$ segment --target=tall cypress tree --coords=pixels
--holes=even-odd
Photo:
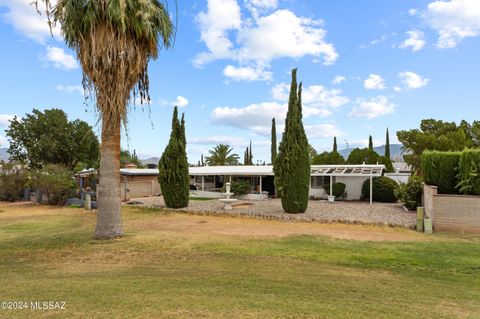
[[[272,166],[277,156],[277,142],[276,137],[277,139],[276,132],[276,127],[275,118],[272,118],[271,138],[271,160]]]
[[[279,152],[274,163],[275,183],[277,191],[281,198],[283,210],[288,213],[302,213],[307,209],[308,203],[308,199],[310,172],[310,165],[308,149],[309,145],[304,129],[302,121],[302,103],[301,99],[302,89],[302,83],[297,87],[296,73],[297,69],[293,69],[288,108],[285,124],[285,130],[279,148]]]
[[[391,155],[390,150],[389,131],[387,126],[386,135],[386,139],[385,152],[384,154],[386,158],[390,159]]]
[[[252,147],[252,143],[250,139],[250,145],[248,151],[249,149],[249,165],[253,165],[253,160]]]
[[[334,153],[338,152],[337,147],[337,141],[336,137],[334,137],[333,150]]]
[[[186,152],[186,145],[184,114],[179,122],[177,108],[175,106],[172,119],[172,130],[169,142],[159,162],[159,181],[166,206],[170,208],[180,208],[188,206],[189,196],[189,181],[188,162]]]
[[[369,141],[368,148],[370,151],[373,151],[373,140],[371,134],[369,137]]]

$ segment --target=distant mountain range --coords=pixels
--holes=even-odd
[[[401,156],[402,148],[402,144],[391,144],[390,146],[391,154],[391,158],[395,161],[402,161],[402,154]],[[156,157],[152,157],[150,158],[141,160],[143,165],[154,164],[158,164],[160,158]],[[0,160],[8,161],[9,155],[7,152],[7,148],[0,148]],[[339,150],[339,153],[346,159],[354,148],[347,148],[345,149]],[[373,148],[379,155],[384,155],[385,146],[384,145]]]
[[[140,161],[143,165],[147,165],[152,164],[158,165],[158,163],[160,159],[161,158],[155,157],[151,157],[151,158],[140,160]]]
[[[395,161],[403,161],[402,156],[402,144],[391,144],[390,147],[391,159]],[[346,159],[347,159],[349,155],[354,148],[347,148],[345,149],[339,150],[339,153]],[[374,147],[374,151],[378,153],[380,155],[384,155],[385,149],[385,145],[380,146]]]
[[[0,148],[0,161],[8,161],[9,157],[9,153],[8,155],[7,151],[9,149],[5,148]]]

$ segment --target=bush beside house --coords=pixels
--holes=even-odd
[[[393,203],[398,201],[397,194],[396,194],[399,186],[396,181],[388,177],[382,176],[378,177],[374,177],[372,180],[373,192],[372,200],[378,202],[382,202]],[[363,183],[362,190],[362,199],[367,201],[370,197],[370,179],[368,179]]]
[[[22,198],[24,188],[27,182],[27,175],[23,169],[19,168],[16,164],[10,163],[3,163],[0,168],[0,201],[8,201],[13,202]]]
[[[64,166],[59,164],[47,164],[43,168],[33,172],[31,178],[31,186],[45,196],[46,196],[48,204],[53,205],[63,205],[66,203],[66,199],[75,195],[76,184],[72,177],[72,172]]]
[[[407,209],[413,211],[417,209],[417,207],[422,205],[422,194],[423,190],[422,185],[422,181],[421,177],[415,176],[411,176],[406,183],[402,183],[399,187],[397,192],[397,196],[402,202]]]
[[[344,194],[345,194],[346,184],[339,182],[337,182],[332,185],[332,192],[333,196],[337,199],[343,198]]]

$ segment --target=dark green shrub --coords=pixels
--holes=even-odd
[[[27,181],[27,177],[23,169],[20,169],[17,165],[9,163],[2,163],[0,169],[0,201],[8,201],[12,202],[21,199],[23,196],[23,191],[25,187]]]
[[[250,183],[246,180],[239,179],[237,180],[233,180],[231,183],[231,188],[230,192],[235,194],[236,195],[243,195],[247,194],[251,192],[251,187]],[[226,190],[226,186],[224,185],[222,189],[223,192],[227,191]]]
[[[159,162],[159,173],[158,180],[160,184],[162,193],[166,206],[170,208],[182,208],[188,206],[189,198],[189,179],[188,164],[186,152],[185,125],[183,114],[180,122],[178,118],[177,107],[175,107],[173,112],[172,129],[169,142]]]
[[[41,169],[32,173],[31,186],[35,189],[46,195],[48,199],[48,204],[53,205],[64,205],[67,198],[75,196],[75,192],[76,184],[73,178],[73,173],[64,166],[60,164],[48,164]]]
[[[398,200],[396,192],[399,186],[398,186],[397,182],[390,178],[383,176],[378,177],[374,177],[372,182],[373,186],[373,201],[380,202],[385,202],[392,203]],[[370,179],[368,179],[363,183],[362,192],[362,200],[369,200],[370,196]]]
[[[480,150],[476,149],[475,150],[471,149],[472,150],[466,150],[462,152],[460,157],[458,171],[457,180],[460,182],[457,184],[457,188],[460,193],[468,195],[480,195]]]
[[[288,107],[285,123],[285,130],[279,148],[279,152],[274,164],[275,181],[275,185],[277,192],[281,198],[282,207],[286,213],[304,213],[308,206],[310,173],[309,145],[302,122],[302,104],[301,100],[302,88],[302,83],[297,87],[296,76],[296,68],[292,72],[292,77]]]
[[[339,182],[337,182],[332,185],[332,192],[336,199],[343,197],[346,188],[346,184]]]
[[[423,193],[422,184],[422,179],[417,176],[411,176],[406,183],[402,183],[397,191],[397,195],[398,199],[402,202],[407,209],[413,211],[417,209],[417,207],[422,205],[422,191]]]
[[[460,152],[448,152],[426,151],[423,152],[421,161],[422,173],[425,183],[430,185],[434,185],[438,187],[438,192],[446,194],[454,194],[458,193],[455,187],[458,184],[456,176],[458,172],[458,167],[461,154]]]

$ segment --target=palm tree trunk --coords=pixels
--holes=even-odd
[[[103,118],[102,123],[102,134],[100,166],[100,176],[98,188],[98,196],[97,200],[98,206],[97,221],[94,239],[109,239],[123,236],[121,209],[120,174],[120,119],[117,121],[110,121]]]

